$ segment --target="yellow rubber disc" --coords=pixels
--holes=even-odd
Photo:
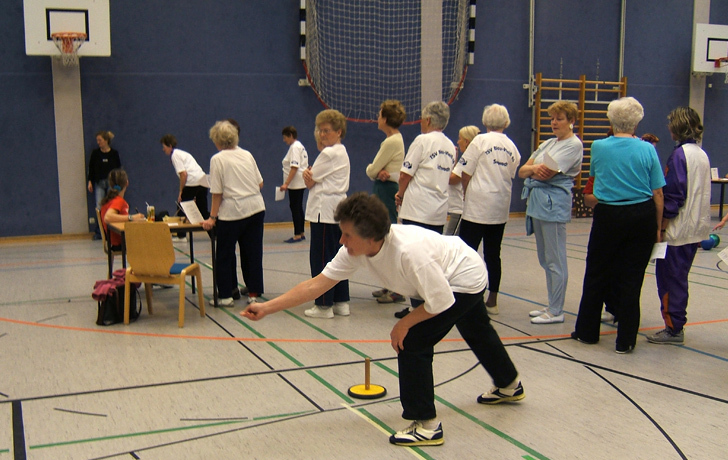
[[[386,389],[383,387],[378,385],[370,384],[368,391],[365,384],[361,384],[359,385],[355,385],[349,388],[348,393],[350,396],[361,399],[374,399],[382,397],[386,395]]]

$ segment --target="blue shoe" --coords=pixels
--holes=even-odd
[[[296,243],[301,242],[305,240],[305,236],[303,236],[299,239],[294,239],[296,238],[292,237],[284,241],[286,243]]]

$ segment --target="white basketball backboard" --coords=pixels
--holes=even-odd
[[[715,63],[717,59],[728,57],[728,25],[704,24],[695,24],[693,36],[693,58],[692,71],[698,73],[716,73],[714,72],[728,73],[728,66],[724,65],[720,67],[716,68]]]
[[[60,54],[51,38],[51,34],[58,32],[82,32],[87,34],[86,41],[77,52],[79,56],[111,56],[110,33],[110,23],[109,0],[24,0],[25,43],[27,55],[37,55],[56,56]]]

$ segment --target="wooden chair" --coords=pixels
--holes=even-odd
[[[184,325],[185,293],[185,277],[190,276],[196,277],[198,294],[198,305],[201,317],[205,318],[205,305],[203,294],[201,271],[198,264],[175,263],[175,255],[169,227],[165,222],[130,222],[125,224],[125,242],[128,266],[125,278],[125,292],[130,292],[130,283],[139,282],[145,284],[145,291],[149,314],[153,314],[152,303],[152,284],[179,284],[179,307],[178,324],[181,329]],[[129,324],[129,296],[125,294],[124,305],[124,324]]]
[[[113,262],[116,256],[122,256],[122,250],[112,250],[109,236],[101,220],[100,209],[95,207],[96,213],[96,217],[100,232],[102,240],[104,252],[108,255],[108,279],[112,279],[113,267]]]

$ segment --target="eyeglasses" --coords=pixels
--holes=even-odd
[[[316,132],[320,134],[326,135],[331,133],[334,132],[332,129],[324,128],[326,129],[317,129]]]

